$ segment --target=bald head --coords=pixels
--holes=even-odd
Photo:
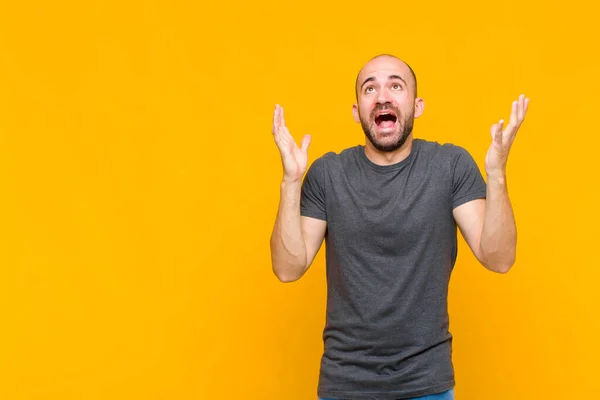
[[[374,73],[383,69],[394,69],[400,71],[402,80],[413,90],[415,99],[417,96],[417,81],[416,76],[412,68],[407,63],[392,55],[386,54],[381,54],[374,57],[370,60],[362,67],[357,76],[355,86],[355,93],[358,102],[358,94],[361,90],[361,89]]]
[[[360,123],[367,138],[367,144],[381,152],[392,152],[400,149],[411,136],[414,120],[423,113],[423,100],[417,96],[417,84],[415,75],[411,67],[407,63],[392,55],[382,54],[371,59],[359,71],[356,81],[356,103],[352,107],[354,120]]]

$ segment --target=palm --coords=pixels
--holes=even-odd
[[[491,129],[492,141],[485,158],[485,168],[488,175],[500,173],[504,174],[509,153],[517,132],[524,120],[528,107],[529,99],[522,95],[517,100],[513,102],[509,123],[503,131],[503,119],[497,124],[492,125]]]
[[[279,149],[284,169],[284,179],[294,181],[299,181],[307,170],[308,157],[307,151],[310,143],[310,136],[306,135],[303,139],[301,147],[298,147],[285,124],[283,113],[283,108],[277,105],[274,113],[273,126],[273,131],[274,139]]]

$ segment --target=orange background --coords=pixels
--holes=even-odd
[[[315,399],[325,302],[323,251],[305,277],[294,284],[280,284],[271,271],[268,243],[278,201],[281,164],[269,130],[275,102],[284,105],[290,130],[297,139],[311,132],[310,162],[325,152],[365,142],[361,129],[351,120],[355,73],[374,54],[389,52],[404,58],[414,67],[427,108],[415,126],[415,136],[462,145],[473,154],[481,168],[490,139],[489,125],[509,115],[510,102],[524,92],[532,101],[509,161],[509,188],[519,228],[518,262],[508,275],[494,275],[477,264],[463,241],[451,285],[450,306],[458,400],[596,398],[600,353],[598,232],[599,78],[597,10],[586,1],[503,1],[485,5],[480,1],[374,3],[351,1],[256,2],[132,1],[13,1],[0,2],[0,399]]]

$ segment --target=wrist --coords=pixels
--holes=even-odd
[[[302,181],[302,179],[300,178],[293,178],[285,177],[282,179],[281,186],[284,187],[293,186],[297,186],[301,185]]]
[[[504,171],[490,171],[488,172],[486,171],[488,182],[493,181],[501,183],[505,183],[506,181],[506,172]]]

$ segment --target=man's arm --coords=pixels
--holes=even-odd
[[[309,135],[304,137],[301,148],[298,147],[287,129],[283,116],[283,110],[280,106],[276,106],[273,125],[273,135],[280,152],[284,169],[283,181],[281,185],[280,202],[270,242],[272,265],[275,275],[283,282],[292,282],[301,278],[312,263],[323,241],[327,226],[326,221],[314,218],[300,216],[300,204],[302,185],[302,178],[307,168],[307,152],[310,141]]]
[[[510,120],[506,130],[502,130],[503,120],[491,127],[492,143],[486,156],[485,165],[487,176],[487,189],[486,200],[480,199],[471,201],[455,208],[453,212],[456,221],[463,236],[476,257],[484,266],[494,272],[503,273],[508,272],[515,262],[516,254],[517,230],[506,182],[506,166],[509,152],[517,132],[524,119],[528,106],[529,99],[521,95],[518,100],[513,102]]]
[[[289,183],[283,182],[281,186],[281,197],[278,211],[271,239],[271,254],[273,271],[282,282],[292,282],[301,278],[310,266],[322,244],[326,229],[326,221],[300,215],[300,195],[301,187],[300,183],[293,182]]]
[[[516,254],[516,242],[517,238],[515,221],[505,182],[494,179],[488,179],[487,199],[477,199],[464,204],[454,209],[454,217],[465,240],[480,263],[490,270],[499,273],[507,273],[515,262]]]

